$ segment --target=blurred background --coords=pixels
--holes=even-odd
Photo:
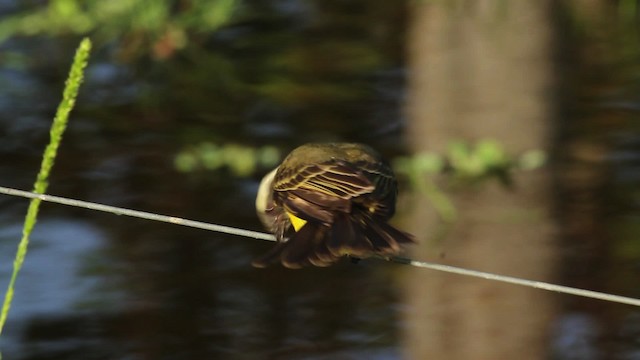
[[[296,146],[311,141],[358,141],[374,146],[392,162],[402,183],[395,225],[415,234],[420,243],[407,250],[412,258],[640,298],[640,4],[635,0],[434,0],[426,1],[304,0],[108,0],[0,1],[0,185],[31,190],[75,48],[84,35],[95,42],[86,75],[50,180],[50,194],[261,231],[253,206],[258,180]],[[346,261],[326,269],[252,269],[250,259],[270,248],[271,243],[44,203],[0,344],[6,359],[640,359],[640,309],[367,259],[356,265]],[[3,195],[0,199],[0,289],[6,289],[28,201]]]

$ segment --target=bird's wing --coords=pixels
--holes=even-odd
[[[333,213],[337,211],[349,213],[351,209],[351,200],[361,195],[373,192],[376,186],[359,170],[346,162],[335,161],[327,163],[307,165],[300,169],[285,173],[279,173],[274,182],[275,199],[290,213],[305,220],[318,221],[328,224],[333,222]]]
[[[387,219],[391,217],[394,213],[397,194],[397,181],[391,168],[386,162],[372,162],[364,161],[355,164],[363,173],[367,175],[367,178],[372,179],[375,189],[370,196],[359,199],[363,207],[367,209],[372,215]]]
[[[348,163],[341,161],[336,161],[320,164],[310,164],[294,171],[279,173],[274,182],[274,191],[291,191],[302,190],[327,196],[336,197],[343,199],[349,199],[371,192],[375,189],[375,185],[358,169]]]

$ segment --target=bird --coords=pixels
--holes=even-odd
[[[310,143],[295,148],[282,162],[279,166],[263,177],[256,198],[256,212],[261,222],[276,237],[276,245],[263,255],[253,260],[252,265],[260,269],[280,262],[285,268],[298,269],[306,266],[327,267],[346,256],[356,260],[374,255],[386,257],[397,255],[402,245],[416,242],[413,236],[392,226],[388,222],[395,212],[397,193],[397,180],[389,164],[371,147],[357,143]]]

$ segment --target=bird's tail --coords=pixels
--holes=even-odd
[[[390,256],[397,255],[400,250],[400,244],[411,243],[415,242],[412,236],[397,229],[384,221],[375,219],[363,212],[356,212],[351,214],[343,213],[336,216],[332,225],[328,226],[320,223],[308,222],[297,232],[292,235],[288,240],[277,244],[270,251],[254,261],[253,265],[257,267],[265,267],[272,263],[281,262],[286,268],[299,268],[309,265],[322,267],[329,266],[345,255],[357,258],[362,258],[374,255]]]

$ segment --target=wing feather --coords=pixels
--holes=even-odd
[[[274,182],[274,191],[290,191],[299,189],[304,190],[315,191],[344,199],[351,199],[374,191],[375,186],[364,173],[357,168],[343,161],[332,161],[327,163],[317,164],[311,164],[307,165],[301,169],[295,169],[287,173],[278,173]]]

